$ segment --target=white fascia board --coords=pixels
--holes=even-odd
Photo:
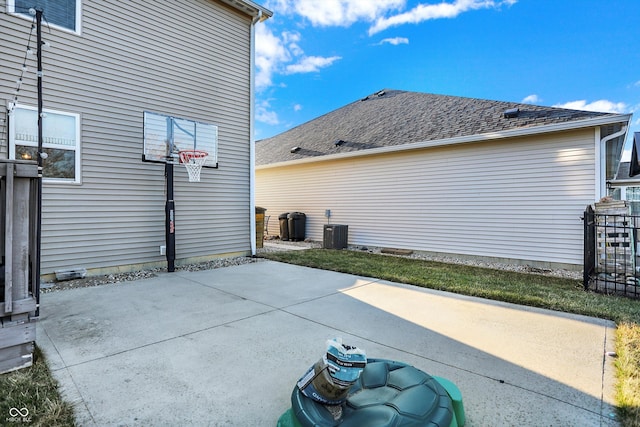
[[[527,136],[593,127],[616,123],[627,122],[631,120],[632,114],[616,114],[587,119],[534,127],[520,128],[496,132],[449,138],[439,140],[418,142],[414,143],[354,151],[343,153],[310,157],[302,159],[280,162],[257,166],[256,169],[264,169],[309,163],[356,157],[382,154],[412,150],[461,144]]]
[[[253,17],[260,16],[260,21],[263,21],[273,16],[273,12],[269,10],[250,0],[221,0],[222,2],[227,4],[239,10],[248,14]]]

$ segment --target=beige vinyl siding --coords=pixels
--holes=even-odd
[[[250,18],[215,0],[177,0],[173,1],[84,1],[82,5],[82,35],[72,34],[52,28],[42,35],[52,46],[44,52],[44,107],[80,114],[81,130],[81,185],[44,184],[43,199],[42,271],[44,275],[56,269],[78,266],[94,269],[125,268],[142,264],[164,264],[165,257],[160,255],[160,246],[165,244],[164,216],[165,194],[164,164],[142,162],[143,132],[143,111],[150,111],[217,125],[219,130],[218,169],[203,169],[200,183],[189,183],[185,167],[175,166],[176,242],[177,265],[184,260],[250,251],[249,162]],[[9,29],[10,43],[0,46],[1,63],[14,73],[0,71],[0,89],[3,94],[12,93],[26,43],[30,21],[3,13],[0,23]],[[19,104],[36,105],[35,81],[34,77],[21,92]]]
[[[268,208],[270,234],[279,234],[277,215],[284,212],[299,211],[307,214],[307,237],[321,241],[326,208],[331,210],[331,223],[349,225],[349,244],[385,246],[444,253],[559,264],[580,264],[582,260],[582,223],[580,219],[583,209],[595,199],[594,130],[590,129],[506,140],[465,144],[372,156],[367,156],[284,167],[258,168],[256,176],[256,204]]]

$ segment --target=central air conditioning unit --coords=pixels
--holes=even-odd
[[[348,225],[328,224],[324,225],[323,236],[323,248],[328,249],[344,249],[348,247]]]

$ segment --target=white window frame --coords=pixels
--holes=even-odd
[[[75,16],[75,30],[58,25],[54,24],[46,24],[52,28],[59,29],[66,32],[74,34],[81,35],[82,11],[82,0],[75,0],[75,9],[76,7]],[[34,17],[31,16],[22,12],[16,12],[15,7],[15,0],[7,0],[6,7],[7,5],[7,12],[12,15],[17,16],[30,21],[33,21]],[[43,21],[43,26],[45,23]]]
[[[627,185],[624,187],[624,191],[621,190],[621,199],[623,200],[627,200],[629,203],[631,207],[632,213],[632,215],[639,215],[640,213],[640,212],[635,211],[635,210],[631,204],[632,202],[635,206],[639,201],[640,203],[640,199],[631,199],[627,198],[633,193],[631,191],[627,191],[631,188],[640,188],[640,183],[638,184],[633,184]]]
[[[48,177],[44,176],[44,181],[52,183],[71,184],[81,184],[81,152],[80,129],[80,114],[48,109],[43,109],[43,114],[54,114],[73,117],[75,125],[74,133],[75,141],[75,147],[71,149],[69,145],[46,142],[47,136],[44,134],[43,148],[59,149],[70,151],[74,151],[74,160],[75,170],[73,179],[65,178]],[[9,159],[15,160],[16,146],[20,146],[37,147],[37,141],[33,141],[17,140],[15,133],[15,122],[13,114],[9,119]],[[14,111],[19,109],[35,111],[37,115],[37,108],[30,106],[17,104]]]

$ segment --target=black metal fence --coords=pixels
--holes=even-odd
[[[640,257],[638,257],[638,239],[640,227],[640,216],[622,214],[596,213],[590,206],[584,211],[584,274],[583,283],[585,289],[605,293],[622,295],[636,298],[640,298]]]

